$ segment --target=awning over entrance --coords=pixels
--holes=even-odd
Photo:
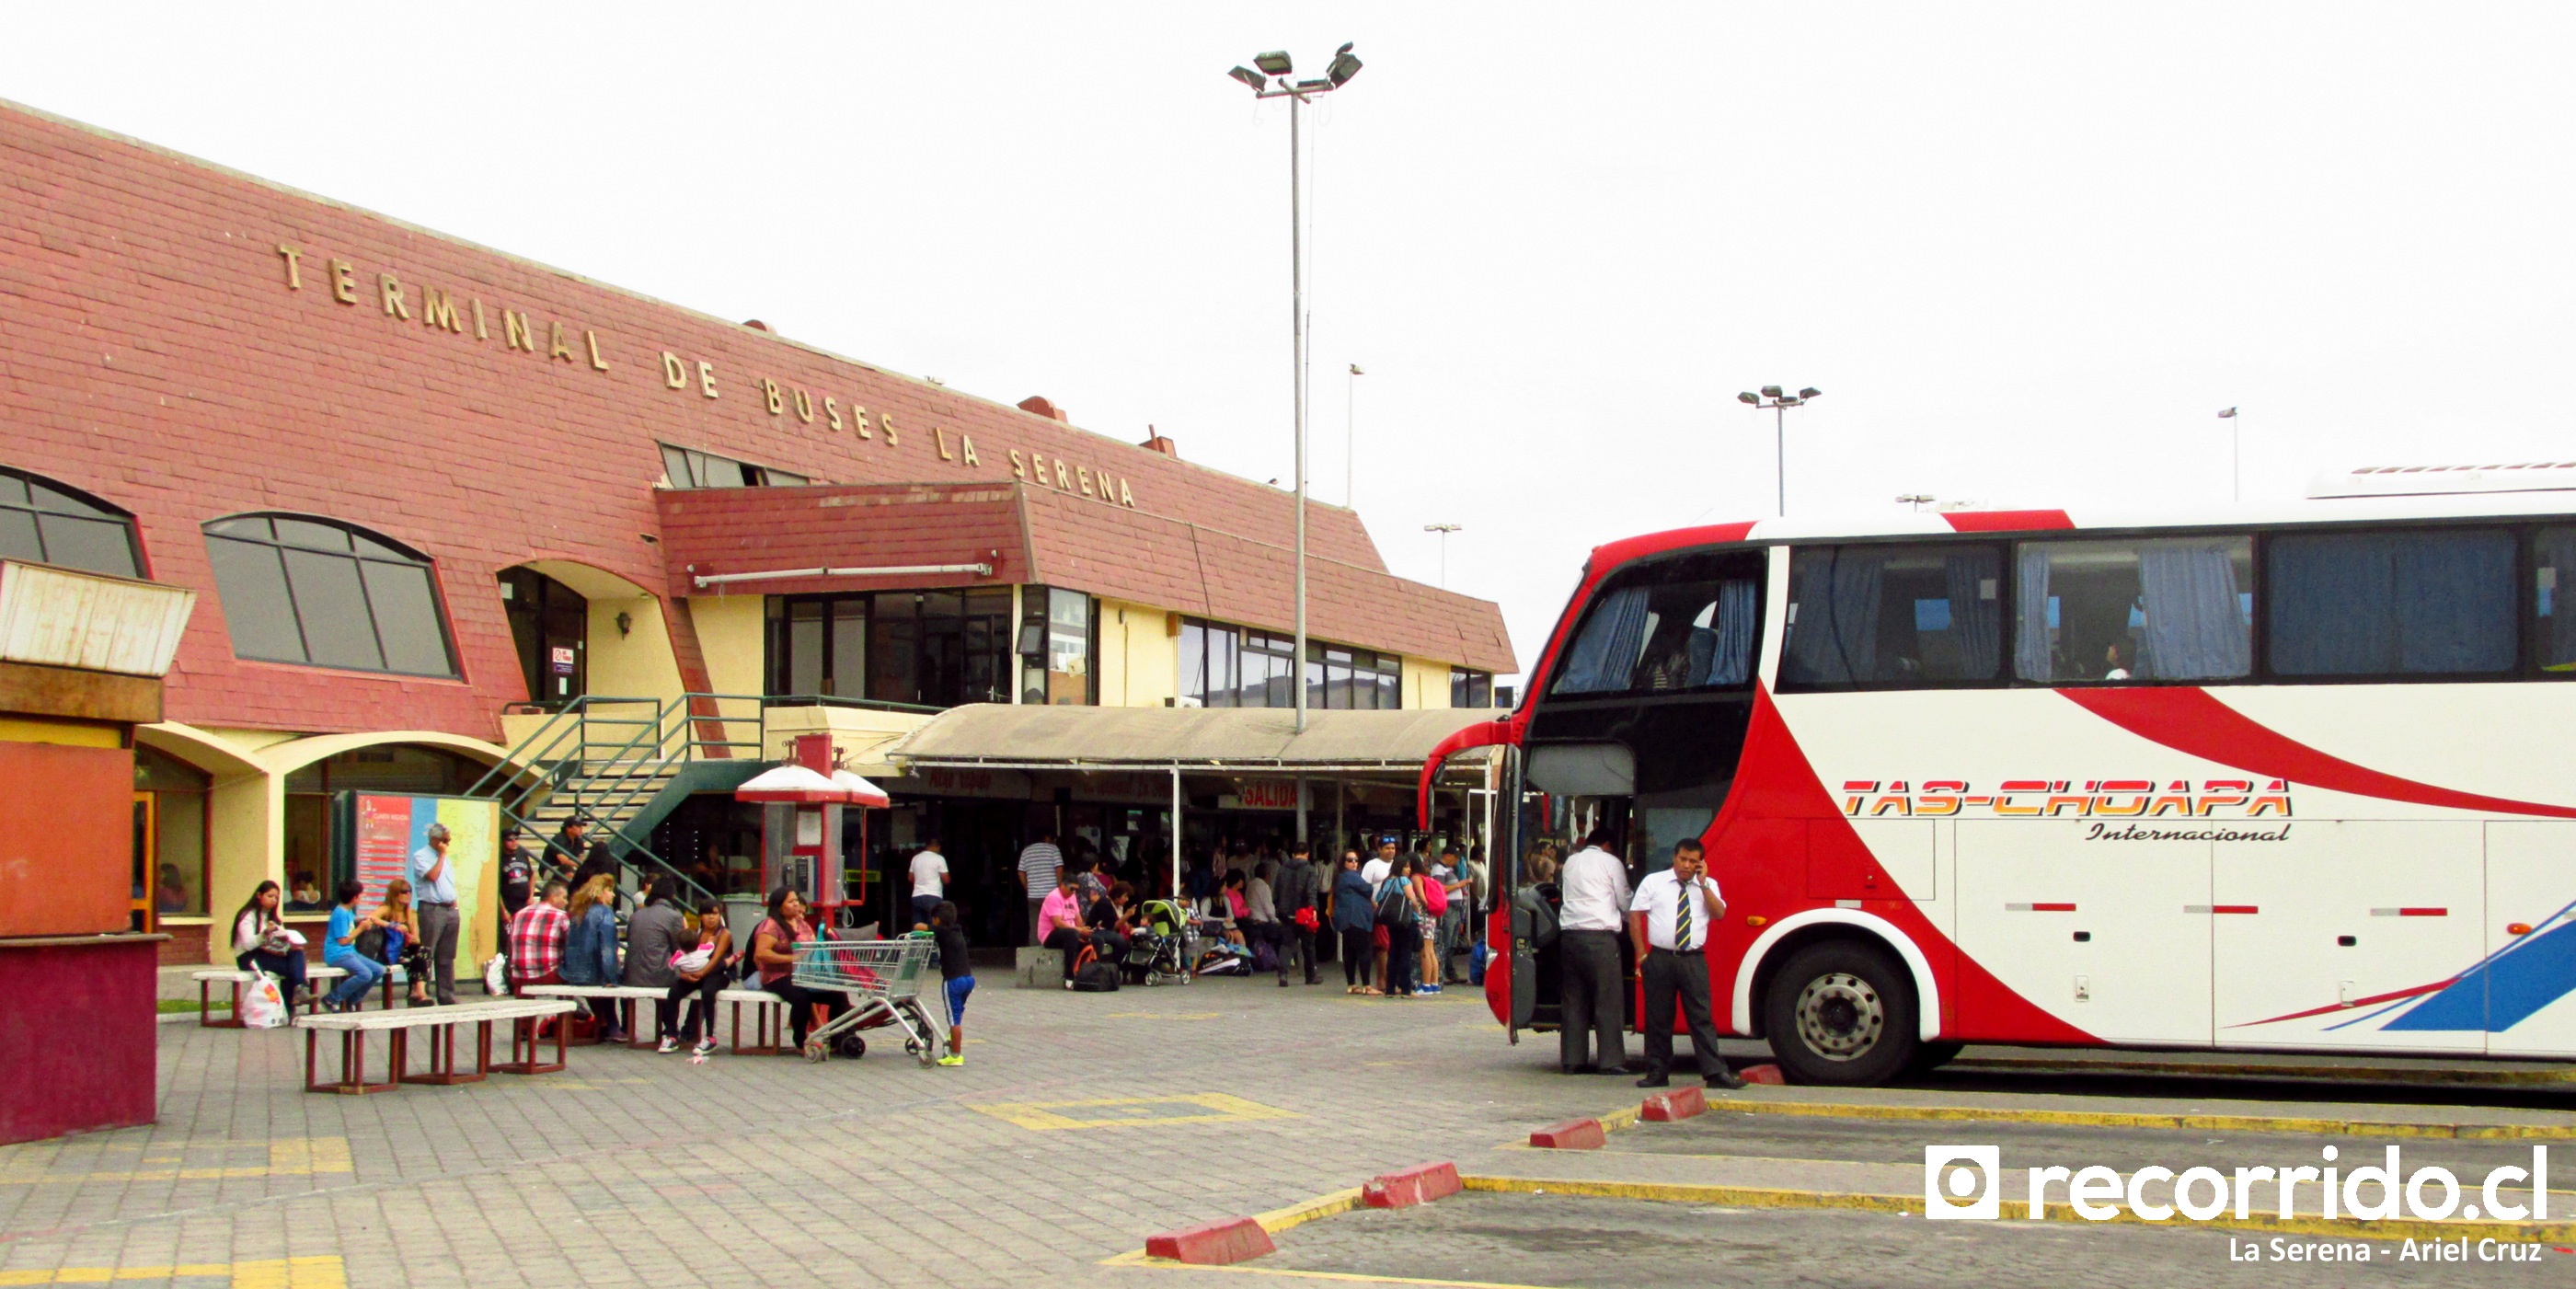
[[[1305,732],[1295,732],[1293,712],[1286,709],[1192,709],[978,704],[954,708],[936,716],[887,752],[897,765],[925,768],[978,766],[1023,769],[1264,769],[1323,773],[1416,770],[1442,741],[1462,728],[1494,718],[1488,709],[1420,709],[1397,711],[1310,710]]]

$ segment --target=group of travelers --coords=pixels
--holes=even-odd
[[[1636,1074],[1641,1088],[1669,1085],[1676,1010],[1691,1036],[1695,1062],[1709,1087],[1741,1088],[1744,1084],[1719,1054],[1705,946],[1727,909],[1715,879],[1707,874],[1702,844],[1694,838],[1676,843],[1668,865],[1631,884],[1626,865],[1610,850],[1611,836],[1597,831],[1560,863],[1546,842],[1524,859],[1524,879],[1514,903],[1530,920],[1532,942],[1544,953],[1553,946],[1560,978],[1560,1065],[1567,1074]],[[1636,1066],[1626,1060],[1622,1030],[1625,965],[1642,984],[1641,1030],[1646,1061]]]
[[[1482,861],[1429,853],[1424,847],[1403,855],[1392,841],[1382,841],[1374,857],[1363,862],[1357,851],[1343,852],[1331,895],[1331,921],[1341,941],[1347,993],[1398,998],[1439,994],[1445,985],[1466,982],[1453,965],[1456,955],[1472,950],[1472,909],[1480,907],[1490,887]]]

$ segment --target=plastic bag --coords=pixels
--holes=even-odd
[[[281,992],[277,978],[260,973],[252,983],[241,987],[239,1020],[244,1027],[264,1029],[284,1026],[290,1019],[290,1013]]]
[[[487,993],[497,998],[508,994],[507,955],[497,954],[487,961],[484,971],[484,980]]]

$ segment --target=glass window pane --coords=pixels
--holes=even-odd
[[[664,444],[661,449],[666,475],[670,486],[676,489],[689,489],[697,486],[689,465],[689,454],[681,449]]]
[[[772,468],[764,468],[761,472],[766,486],[799,486],[809,482],[807,477]]]
[[[397,564],[370,560],[360,565],[388,670],[415,675],[453,676],[456,672],[445,637],[429,570],[417,564]]]
[[[278,540],[283,544],[323,551],[346,552],[352,550],[350,533],[340,527],[289,518],[273,518]]]
[[[881,700],[911,703],[920,701],[917,668],[917,623],[912,614],[909,595],[878,595],[870,624],[867,697]]]
[[[2015,675],[2024,680],[2064,683],[2229,679],[2250,673],[2251,543],[2242,536],[2158,540],[2024,543],[2017,552],[2016,593],[2020,621],[2015,650]]]
[[[274,537],[270,522],[266,517],[242,517],[218,521],[207,525],[205,531],[211,534],[219,534],[245,538],[265,540]]]
[[[1184,621],[1179,639],[1176,689],[1177,705],[1185,707],[1210,706],[1207,667],[1207,626],[1193,621]]]
[[[120,520],[124,517],[88,501],[29,479],[25,485],[32,503],[38,510],[59,514]]]
[[[827,692],[838,696],[857,697],[865,694],[867,618],[867,600],[858,598],[831,600],[830,636],[831,664],[827,689],[807,689],[799,692],[812,693]]]
[[[0,505],[30,505],[29,485],[24,479],[16,475],[0,471]]]
[[[2542,670],[2554,673],[2576,674],[2576,607],[2569,606],[2561,590],[2576,591],[2576,528],[2556,527],[2539,530],[2535,537],[2534,564],[2534,653]]]
[[[273,547],[211,536],[207,540],[221,607],[236,654],[242,658],[301,663],[307,659],[278,551]]]
[[[2505,672],[2514,665],[2516,606],[2513,541],[2501,530],[2420,530],[2411,532],[2290,535],[2274,538],[2268,550],[2266,591],[2271,667],[2283,675],[2466,674]]]
[[[0,557],[35,562],[44,562],[43,551],[39,541],[36,515],[26,510],[0,508]]]
[[[742,465],[731,460],[699,453],[690,453],[690,460],[700,487],[713,488],[746,486]]]
[[[198,792],[155,792],[155,828],[158,911],[163,914],[206,915],[206,795]]]
[[[385,670],[384,660],[368,610],[356,560],[290,548],[282,551],[309,660],[320,665],[368,670]]]
[[[1376,705],[1379,710],[1399,710],[1401,706],[1401,673],[1382,671],[1376,677]]]
[[[1992,680],[1998,675],[2001,655],[2000,556],[1988,545],[1808,547],[1793,554],[1788,632],[1781,673],[1784,683],[1811,685],[1879,684],[1924,685]]]
[[[47,562],[65,567],[127,577],[139,576],[128,523],[122,520],[86,518],[57,514],[46,514],[38,517]]]

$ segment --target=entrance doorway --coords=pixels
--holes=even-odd
[[[588,599],[553,578],[527,567],[504,570],[498,580],[531,704],[556,709],[586,694]]]

